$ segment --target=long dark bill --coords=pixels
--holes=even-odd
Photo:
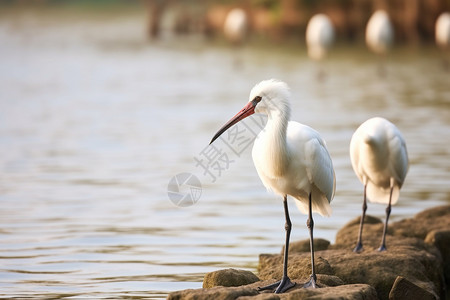
[[[229,128],[240,121],[253,114],[254,114],[255,110],[256,103],[254,101],[250,101],[232,118],[224,125],[219,129],[212,139],[211,138],[210,144],[212,143],[222,134]]]

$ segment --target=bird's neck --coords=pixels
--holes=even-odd
[[[286,115],[282,114],[278,114],[274,115],[269,115],[267,124],[265,128],[266,132],[265,134],[267,139],[267,149],[266,149],[269,159],[268,163],[273,172],[277,176],[281,176],[285,171],[289,163],[289,159],[286,134],[289,120],[289,114]]]

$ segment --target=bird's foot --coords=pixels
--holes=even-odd
[[[380,252],[386,251],[387,249],[385,245],[383,243],[377,250]]]
[[[358,253],[362,252],[363,251],[363,247],[362,243],[359,242],[353,250],[353,252]]]
[[[282,280],[278,281],[272,284],[266,286],[260,287],[257,288],[258,291],[271,290],[275,289],[276,288],[280,285],[281,281]]]
[[[288,276],[282,278],[281,282],[275,291],[275,294],[282,293],[283,293],[289,289],[295,286],[295,283],[292,282]]]
[[[279,293],[283,293],[289,289],[295,286],[295,283],[292,282],[289,278],[290,277],[283,277],[282,280],[276,282],[272,284],[262,287],[258,287],[258,291],[268,290],[272,290],[276,289],[274,293],[278,294]]]
[[[303,285],[304,288],[317,288],[316,280],[316,276],[312,274],[310,277],[310,280]]]

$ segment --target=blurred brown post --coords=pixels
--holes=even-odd
[[[149,37],[153,39],[157,38],[160,35],[161,23],[162,16],[168,1],[166,0],[145,0],[144,2],[147,8],[148,14],[148,18],[147,32]]]
[[[281,19],[280,17],[281,33],[282,37],[285,35],[294,34],[298,32],[300,27],[302,23],[306,26],[306,16],[303,14],[301,9],[299,8],[298,1],[294,0],[280,0],[280,9]]]
[[[419,39],[418,27],[419,5],[419,0],[415,0],[411,1],[412,0],[404,1],[403,0],[405,12],[404,15],[404,24],[405,29],[406,39],[409,43],[414,45],[419,43]]]

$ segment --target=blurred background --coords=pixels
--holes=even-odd
[[[292,119],[314,127],[326,139],[337,177],[336,195],[332,203],[333,215],[329,218],[315,217],[315,236],[333,241],[338,228],[361,214],[363,188],[352,170],[348,152],[349,143],[354,130],[369,117],[382,116],[396,124],[406,139],[410,161],[410,168],[397,205],[392,210],[392,221],[410,217],[420,211],[438,205],[450,204],[449,171],[450,109],[449,39],[438,42],[435,35],[445,36],[450,23],[443,18],[443,29],[435,29],[438,18],[450,9],[449,0],[364,0],[132,1],[25,1],[0,1],[0,297],[28,297],[57,298],[64,297],[165,298],[170,291],[200,287],[205,272],[231,267],[257,271],[258,253],[279,253],[284,240],[284,219],[281,199],[267,192],[259,180],[251,158],[251,142],[265,122],[259,116],[249,118],[239,130],[239,150],[218,139],[213,148],[208,144],[213,134],[247,102],[250,89],[262,79],[277,78],[287,82],[292,92]],[[169,182],[179,173],[192,174],[201,182],[192,206],[176,206],[169,197]],[[305,37],[309,20],[317,13],[327,15],[329,22],[325,27],[322,50],[314,56]],[[366,27],[373,13],[383,9],[391,22],[380,25],[384,30],[377,49],[366,46]],[[292,240],[307,239],[306,216],[299,213],[291,199]],[[367,213],[384,219],[385,206],[369,203]],[[193,195],[190,186],[179,186],[180,195]]]

